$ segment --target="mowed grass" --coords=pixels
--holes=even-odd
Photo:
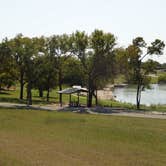
[[[25,110],[7,109],[0,109],[0,165],[5,166],[25,166],[23,165],[32,166],[30,165],[39,166],[103,166],[107,165],[116,166],[166,166],[166,121],[157,119],[131,118],[125,117],[107,116],[97,115],[79,114],[67,112],[55,112]]]
[[[59,99],[58,88],[54,89],[53,88],[50,92],[50,98],[48,103],[46,100],[46,96],[47,92],[45,90],[43,97],[39,97],[39,93],[38,90],[33,89],[32,92],[32,96],[33,104],[38,105],[54,104],[59,104]],[[0,93],[0,102],[18,103],[22,103],[26,104],[27,103],[26,96],[26,88],[24,88],[24,98],[23,100],[19,100],[20,87],[19,89],[18,85],[15,90],[1,90]],[[130,103],[123,103],[118,101],[110,100],[99,100],[98,104],[101,106],[105,106],[114,107],[124,108],[132,110],[135,110],[137,106]],[[149,106],[141,105],[141,109],[143,110],[150,111],[156,111],[165,112],[166,110],[166,105],[153,105]],[[80,103],[81,105],[85,105],[87,104],[87,100],[86,95],[84,96],[80,96]],[[63,104],[68,104],[69,102],[69,95],[63,94],[62,99],[63,97]],[[72,101],[77,101],[77,99],[78,99],[76,94],[72,94]],[[95,105],[95,101],[93,97],[93,105]],[[67,86],[62,87],[65,88],[67,88]]]
[[[26,96],[27,96],[26,89],[25,87],[24,90],[24,96],[23,100],[20,100],[19,97],[20,92],[20,88],[17,86],[15,90],[1,90],[0,93],[0,102],[4,102],[17,103],[27,103]],[[57,91],[59,90],[54,90],[50,92],[50,102],[47,102],[46,99],[46,92],[44,92],[44,96],[42,98],[40,97],[39,96],[38,90],[32,90],[32,96],[33,104],[46,104],[54,102],[58,102],[58,95]]]
[[[22,103],[26,104],[27,102],[26,96],[27,96],[26,88],[24,88],[24,99],[22,100],[19,99],[20,89],[17,85],[15,90],[1,90],[0,93],[0,102],[18,103]],[[41,104],[45,105],[46,104],[59,103],[59,99],[58,88],[57,88],[50,90],[50,95],[49,102],[46,101],[47,92],[45,90],[43,93],[43,97],[39,97],[39,93],[38,90],[33,89],[32,92],[32,96],[33,104]],[[68,104],[69,102],[69,95],[63,94],[62,98],[63,104]],[[80,103],[85,105],[86,103],[86,97],[84,96],[80,96]],[[72,101],[77,101],[77,95],[73,94],[75,95],[72,95]],[[66,88],[65,84],[63,88]]]

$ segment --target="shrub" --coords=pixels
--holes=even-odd
[[[158,79],[158,83],[166,83],[166,73],[164,73],[160,75]]]

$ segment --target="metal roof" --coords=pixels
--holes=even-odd
[[[80,87],[82,86],[73,86],[72,88],[68,88],[60,91],[58,91],[58,93],[65,94],[69,94],[81,92],[87,92],[89,91],[85,88]]]

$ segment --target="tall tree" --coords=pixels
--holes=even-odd
[[[72,46],[71,37],[68,35],[64,34],[62,35],[55,35],[50,37],[48,43],[48,52],[50,57],[55,57],[56,59],[56,63],[55,68],[57,69],[58,77],[58,82],[59,90],[62,90],[63,76],[64,70],[63,72],[64,63],[68,58],[71,54],[71,50]],[[59,94],[59,101],[62,105],[62,94]]]
[[[75,54],[80,60],[84,69],[84,72],[86,76],[88,92],[88,97],[87,106],[90,107],[92,106],[92,101],[93,95],[96,99],[96,104],[97,102],[97,96],[95,92],[96,92],[99,87],[103,87],[111,76],[112,71],[113,67],[114,57],[113,49],[115,45],[115,36],[109,33],[104,33],[103,31],[99,30],[95,30],[91,35],[89,38],[85,33],[86,32],[78,32],[78,31],[74,34],[73,35],[74,40],[73,49]]]
[[[137,92],[136,99],[137,109],[140,109],[141,94],[142,90],[147,83],[147,77],[146,77],[149,72],[152,71],[152,67],[151,69],[149,65],[142,65],[143,60],[149,55],[162,55],[165,45],[161,40],[157,39],[153,42],[152,42],[150,46],[147,46],[147,45],[143,39],[142,37],[138,37],[134,39],[132,45],[130,45],[127,49],[128,54],[130,58],[129,61],[132,66],[134,73],[134,77],[135,81],[137,84]]]
[[[0,63],[1,61],[0,70],[0,91],[2,86],[2,85],[8,88],[12,85],[13,85],[16,79],[17,72],[16,72],[15,68],[15,64],[12,56],[11,55],[11,50],[10,48],[8,39],[7,38],[3,40],[1,44],[0,42]]]
[[[37,38],[39,37],[33,38],[33,39],[37,53],[38,54],[34,60],[35,66],[34,71],[35,69],[34,73],[35,71],[35,77],[36,79],[34,83],[33,87],[38,89],[39,91],[39,97],[43,97],[43,91],[46,90],[46,77],[47,73],[46,70],[47,70],[46,66],[47,62],[49,59],[49,57],[47,60],[46,56],[47,54],[46,43],[47,39],[46,38],[42,36],[42,37]]]
[[[35,63],[34,63],[36,58],[38,55],[38,49],[36,49],[34,40],[30,38],[26,37],[24,37],[24,67],[25,77],[27,84],[27,103],[28,105],[32,105],[32,91],[33,85],[36,79],[35,72],[34,73],[35,69]]]
[[[25,80],[24,81],[25,75],[24,61],[25,59],[25,39],[22,34],[18,34],[15,38],[10,41],[11,51],[12,49],[12,54],[14,58],[17,65],[18,72],[19,74],[18,78],[20,85],[20,94],[19,98],[22,100],[23,99],[23,95]]]

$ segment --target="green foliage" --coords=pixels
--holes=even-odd
[[[32,38],[26,37],[21,34],[19,34],[15,37],[9,40],[5,38],[0,44],[0,87],[9,87],[19,82],[20,86],[20,99],[23,100],[24,85],[26,85],[27,91],[27,96],[31,101],[31,89],[38,89],[41,95],[46,89],[47,93],[47,98],[49,101],[49,92],[57,85],[59,86],[59,90],[62,90],[63,84],[72,85],[78,84],[86,87],[89,89],[88,96],[88,106],[92,105],[92,98],[95,97],[97,102],[97,90],[104,88],[109,82],[113,83],[115,78],[121,77],[121,80],[130,83],[135,83],[139,84],[139,93],[141,93],[142,88],[148,84],[150,80],[147,76],[151,73],[155,73],[153,69],[160,68],[164,68],[164,64],[162,65],[152,61],[142,62],[146,56],[155,54],[159,55],[163,54],[165,43],[157,39],[148,46],[145,42],[142,37],[137,37],[128,48],[115,48],[116,42],[116,37],[110,33],[106,33],[101,30],[95,30],[89,35],[84,32],[77,31],[70,35],[65,34],[59,35],[53,35],[49,37],[36,37]],[[62,102],[62,97],[60,93],[59,97],[59,101]]]
[[[37,89],[46,90],[49,88],[54,88],[56,86],[57,82],[57,71],[55,67],[55,59],[52,59],[54,58],[48,59],[51,57],[44,55],[40,57],[37,57],[34,61],[35,69],[34,67],[35,81],[33,83],[33,87]]]
[[[166,73],[162,73],[164,74],[160,74],[158,78],[158,82],[161,83],[166,83]]]
[[[164,42],[158,39],[155,40],[155,41],[150,44],[152,45],[148,47],[148,52],[147,50],[148,54],[153,55],[153,54],[158,55],[162,55],[164,50],[165,46]]]
[[[113,71],[116,76],[115,80],[114,78],[115,83],[127,83],[125,82],[129,83],[132,82],[133,78],[132,80],[131,75],[132,77],[131,72],[131,68],[129,62],[129,57],[127,53],[126,49],[122,48],[116,48],[114,52],[115,52],[115,64],[113,69],[115,70]]]
[[[137,93],[136,97],[137,105],[137,109],[141,108],[140,107],[141,93],[142,89],[150,83],[150,79],[147,76],[149,73],[154,71],[154,65],[153,61],[149,61],[143,64],[143,59],[149,55],[157,54],[155,55],[161,55],[163,54],[163,50],[165,46],[164,42],[160,41],[162,40],[157,39],[153,42],[152,42],[150,46],[147,47],[145,42],[142,37],[138,37],[133,40],[133,44],[128,47],[127,49],[127,53],[129,57],[129,62],[131,66],[131,74],[133,78],[133,82],[137,84]],[[145,51],[144,49],[146,49],[146,53]]]
[[[91,72],[91,76],[92,78],[93,76],[97,83],[99,80],[99,87],[96,83],[96,89],[104,87],[107,81],[108,80],[112,77],[113,79],[113,70],[115,61],[114,46],[116,45],[115,40],[116,42],[115,36],[110,33],[104,33],[104,32],[99,30],[95,30],[92,34],[90,40],[91,38],[91,48],[93,49],[91,67],[92,74]],[[101,81],[102,79],[102,83]]]
[[[81,64],[79,60],[78,59],[74,57],[70,57],[65,63],[64,66],[65,66],[64,70],[64,74],[63,83],[66,84],[71,85],[69,86],[75,85],[79,85],[84,86],[85,84],[85,74],[83,73],[83,69]]]
[[[115,42],[115,36],[110,33],[104,33],[104,32],[100,30],[96,30],[89,36],[84,33],[86,32],[79,32],[77,31],[76,33],[72,35],[73,39],[73,52],[79,59],[82,65],[86,80],[86,85],[89,91],[88,94],[88,106],[92,106],[92,96],[95,96],[97,102],[97,97],[94,93],[96,90],[104,87],[112,75],[112,72],[114,60],[114,55],[113,50],[116,43]]]
[[[8,39],[4,39],[2,43],[0,43],[0,63],[1,61],[0,70],[0,90],[2,86],[3,87],[7,87],[8,88],[15,84],[17,72],[15,69],[15,66],[13,57],[11,55],[11,48],[10,50]]]

